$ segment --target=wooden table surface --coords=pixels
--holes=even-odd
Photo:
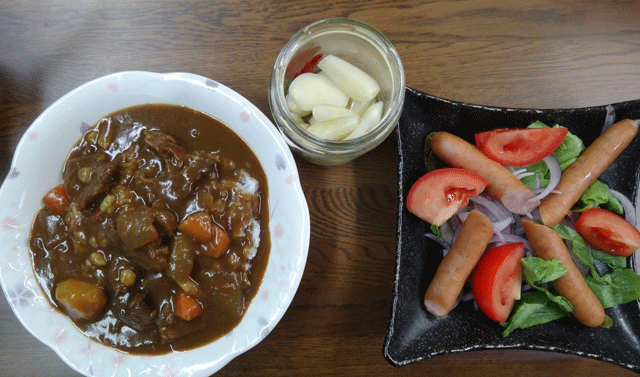
[[[5,179],[16,144],[31,122],[55,100],[86,81],[117,71],[142,70],[161,72],[185,71],[212,78],[239,92],[270,117],[266,89],[273,62],[286,41],[303,26],[318,19],[340,16],[358,19],[378,28],[393,42],[404,63],[407,86],[444,98],[494,106],[545,108],[593,106],[640,98],[640,2],[632,0],[552,0],[368,1],[311,0],[179,1],[152,0],[130,1],[3,0],[0,9],[0,178]],[[297,158],[301,181],[310,209],[312,230],[308,261],[299,290],[283,319],[263,342],[223,367],[218,376],[419,376],[428,375],[467,376],[618,376],[635,375],[623,368],[591,359],[547,352],[506,350],[478,351],[440,357],[394,369],[381,355],[390,311],[396,245],[397,145],[393,136],[372,152],[353,162],[337,167],[320,167]],[[4,297],[0,299],[0,376],[72,376],[77,374],[21,326]]]

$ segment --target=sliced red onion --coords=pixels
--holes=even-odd
[[[452,223],[454,221],[450,220],[441,225],[440,229],[442,238],[443,239],[445,243],[452,244],[454,236],[454,228],[455,228]],[[457,221],[457,219],[454,220]]]
[[[471,292],[465,293],[463,291],[459,297],[459,301],[462,302],[468,301],[473,299],[473,295]]]
[[[527,239],[521,236],[508,234],[506,235],[504,235],[504,240],[505,238],[506,243],[527,242]]]
[[[493,247],[511,243],[524,242],[527,246],[528,241],[523,237],[512,234],[497,233],[492,236],[489,242],[488,249]],[[526,246],[525,248],[526,251]]]
[[[612,105],[607,105],[606,110],[605,121],[604,123],[602,132],[603,132],[615,123],[615,116],[616,118],[615,109]]]
[[[515,220],[511,217],[507,217],[494,222],[493,221],[494,232],[503,232],[507,227],[515,222]]]
[[[443,247],[443,249],[447,249],[451,246],[448,244],[439,237],[434,234],[429,232],[425,234],[426,237],[435,241]]]
[[[550,173],[550,179],[549,183],[545,189],[539,194],[534,198],[530,199],[533,201],[538,201],[550,194],[556,187],[560,179],[562,173],[560,165],[556,157],[552,154],[542,159],[547,165],[549,169]]]
[[[580,213],[574,212],[570,212],[566,218],[566,221],[564,218],[561,222],[568,226],[569,226],[574,229],[575,229],[575,221],[576,223],[580,215]]]
[[[536,255],[533,253],[533,250],[528,240],[525,240],[524,243],[525,252],[525,256],[531,257]]]
[[[505,242],[505,235],[499,232],[495,233],[494,231],[494,233],[490,239],[489,241],[489,245],[491,245],[491,247],[504,244],[508,242]]]
[[[521,220],[520,218],[516,218],[516,223],[513,230],[514,234],[522,236],[526,235],[525,234],[525,232],[521,222]]]
[[[507,210],[503,205],[498,202],[488,198],[482,195],[478,195],[471,198],[470,197],[470,201],[479,205],[483,207],[492,214],[494,219],[501,219],[509,216],[512,217],[512,213]],[[480,211],[482,212],[486,214],[486,211]]]
[[[519,169],[521,170],[514,171],[514,175],[519,179],[521,180],[521,179],[535,174],[535,173],[527,171],[526,169]]]
[[[462,227],[462,222],[460,221],[457,226],[456,225],[453,229],[452,239],[451,244],[453,244],[461,231]]]
[[[545,189],[546,188],[538,188],[531,190],[535,193],[538,194],[542,193]],[[550,192],[553,193],[560,194],[562,191],[555,189]]]
[[[458,306],[461,302],[464,302],[469,301],[474,299],[473,294],[470,292],[462,292],[458,297],[454,303],[452,307],[452,310]],[[478,310],[477,306],[476,309],[477,310]]]
[[[443,249],[443,257],[447,255],[450,250],[450,248],[447,248]]]
[[[455,215],[458,219],[460,222],[464,222],[468,216],[470,211],[466,209],[465,209],[457,212]]]
[[[637,221],[635,208],[629,199],[621,193],[615,190],[610,189],[611,194],[620,202],[623,208],[624,212],[625,219],[630,223],[636,227]]]

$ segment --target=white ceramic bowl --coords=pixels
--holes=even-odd
[[[9,173],[0,190],[0,279],[5,294],[16,316],[33,335],[50,347],[72,368],[88,376],[208,376],[216,372],[232,359],[253,347],[266,337],[284,315],[300,283],[307,257],[310,232],[309,212],[300,184],[296,165],[287,145],[276,128],[261,111],[240,95],[217,82],[197,75],[182,73],[121,72],[102,77],[85,84],[67,94],[53,104],[36,119],[19,142]],[[28,244],[30,228],[36,212],[42,205],[41,199],[48,189],[62,182],[62,166],[73,144],[79,140],[83,131],[109,113],[127,107],[145,103],[163,103],[184,105],[211,115],[227,125],[242,137],[257,155],[266,173],[268,182],[271,241],[270,257],[262,283],[239,325],[217,341],[193,350],[157,356],[130,355],[100,344],[84,336],[65,315],[53,309],[39,287],[32,267]]]

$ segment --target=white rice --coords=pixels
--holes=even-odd
[[[254,218],[249,223],[246,228],[242,230],[241,237],[246,236],[247,231],[251,237],[252,247],[247,258],[249,260],[253,259],[257,253],[260,242],[260,234],[261,226],[259,221]],[[236,184],[236,190],[244,192],[253,195],[258,195],[259,184],[260,183],[246,172],[245,171]]]
[[[253,259],[255,256],[260,243],[260,229],[261,231],[260,223],[256,219],[252,219],[249,225],[248,224],[249,231],[252,237],[252,248],[248,257],[249,260]]]
[[[240,178],[238,182],[236,183],[236,187],[240,190],[257,196],[259,184],[257,180],[253,178],[247,173],[245,172]]]

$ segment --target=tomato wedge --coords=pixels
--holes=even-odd
[[[640,231],[620,216],[610,211],[600,208],[592,208],[583,212],[576,223],[576,230],[587,243],[598,250],[614,255],[627,257],[640,248]]]
[[[506,166],[521,166],[528,165],[541,160],[549,155],[560,145],[567,134],[568,129],[564,127],[556,127],[552,128],[501,129],[499,129],[475,134],[475,140],[478,147],[486,156],[499,163]]]
[[[520,261],[524,256],[524,242],[517,242],[494,247],[485,252],[476,266],[471,278],[471,287],[473,296],[478,306],[488,317],[497,322],[506,322],[516,299],[519,299],[522,280],[522,266]]]
[[[434,170],[426,174],[416,181],[410,189],[407,198],[406,205],[408,210],[415,215],[432,224],[438,226],[446,221],[462,207],[468,204],[469,198],[479,194],[483,191],[487,184],[487,180],[472,172],[461,168],[444,168]]]

